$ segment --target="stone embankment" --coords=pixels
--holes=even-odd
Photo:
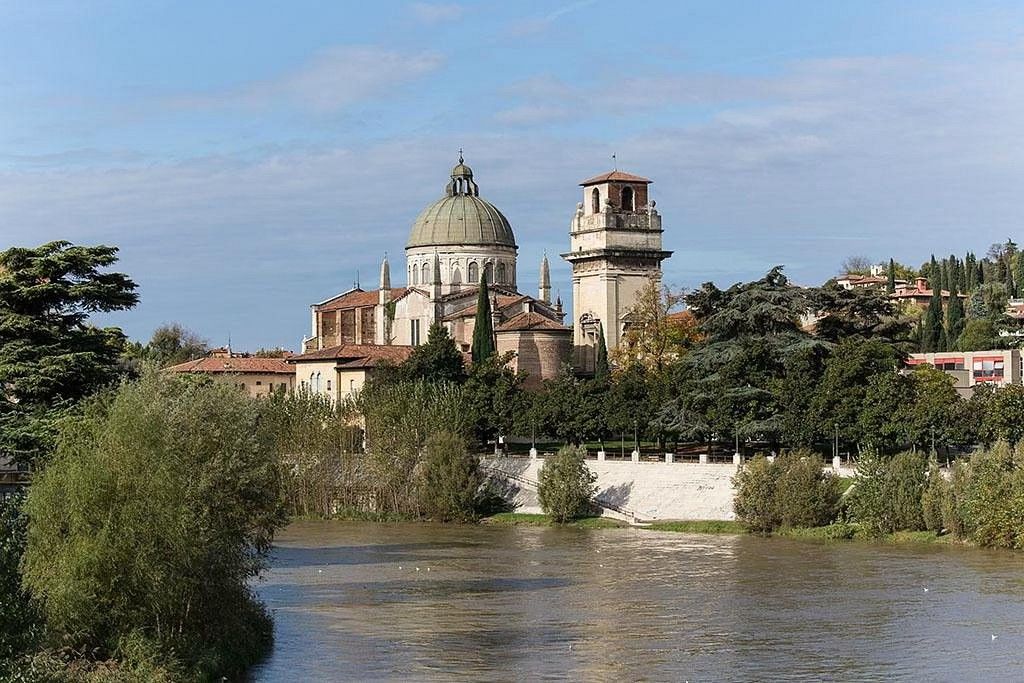
[[[733,499],[735,491],[732,481],[738,470],[737,464],[600,460],[588,460],[587,465],[597,475],[595,500],[602,508],[602,515],[635,523],[663,520],[734,520]],[[508,499],[515,505],[517,512],[541,513],[536,491],[540,470],[545,462],[543,458],[513,458],[491,457],[481,461],[486,473],[502,482]],[[832,470],[841,476],[853,476],[853,469],[833,466]]]

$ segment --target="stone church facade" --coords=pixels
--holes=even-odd
[[[462,351],[470,351],[480,277],[487,279],[498,353],[514,351],[513,367],[524,372],[530,386],[557,375],[563,365],[570,362],[581,372],[592,372],[597,333],[603,329],[610,350],[617,344],[637,291],[651,278],[660,279],[660,261],[671,254],[661,250],[661,220],[647,196],[648,180],[617,171],[583,182],[585,201],[578,206],[570,231],[570,251],[562,255],[573,267],[573,326],[565,326],[561,300],[551,301],[550,266],[545,255],[536,296],[519,292],[517,272],[518,248],[510,222],[494,205],[482,198],[472,170],[461,157],[452,171],[443,196],[425,208],[414,221],[405,249],[405,286],[392,287],[390,263],[386,257],[381,264],[377,290],[366,291],[357,287],[310,306],[310,335],[303,340],[303,354],[292,359],[302,366],[304,356],[315,354],[320,362],[331,355],[344,355],[344,348],[367,345],[413,347],[426,341],[428,330],[435,322],[442,324]]]

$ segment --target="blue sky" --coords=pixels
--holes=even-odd
[[[620,168],[650,177],[666,230],[666,282],[687,287],[754,278],[781,262],[796,281],[813,285],[836,273],[842,259],[853,254],[919,263],[930,254],[979,250],[1020,232],[1024,176],[1024,7],[1021,3],[887,2],[461,2],[0,2],[0,247],[59,239],[121,246],[121,267],[139,282],[142,300],[137,309],[104,320],[143,340],[162,322],[180,321],[218,345],[230,336],[237,348],[296,344],[308,330],[308,305],[350,287],[357,273],[372,288],[383,252],[400,265],[409,226],[421,208],[440,195],[461,146],[483,193],[511,219],[520,247],[520,288],[534,290],[541,254],[565,251],[579,180],[609,169],[614,152]],[[553,258],[553,284],[568,300],[569,268]]]

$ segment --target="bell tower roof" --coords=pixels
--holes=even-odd
[[[645,184],[652,184],[651,180],[640,176],[617,170],[609,172],[590,178],[581,182],[580,185],[584,187],[610,182],[640,183]]]

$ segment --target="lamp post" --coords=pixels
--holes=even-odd
[[[834,458],[838,458],[839,432],[838,423],[834,423],[834,444],[833,442],[834,450]]]

